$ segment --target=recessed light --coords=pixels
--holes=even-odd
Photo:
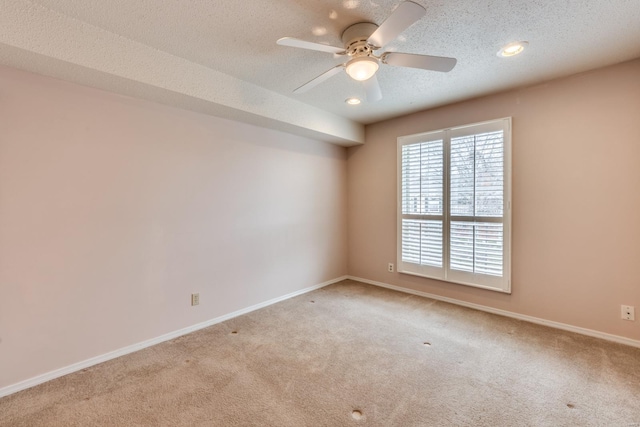
[[[529,43],[526,41],[517,41],[519,42],[514,42],[508,44],[498,51],[497,55],[501,57],[509,57],[517,55],[521,53]]]
[[[316,26],[312,28],[312,33],[316,36],[322,36],[327,34],[327,30],[325,27],[321,26]]]
[[[359,0],[343,0],[343,7],[346,9],[356,9],[359,5]]]
[[[349,98],[345,100],[346,103],[350,105],[357,105],[361,103],[361,100],[357,98]]]

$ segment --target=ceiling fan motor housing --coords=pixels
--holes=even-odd
[[[375,47],[371,46],[367,41],[368,39],[378,27],[375,23],[364,22],[351,25],[342,33],[342,41],[345,47],[345,50],[348,55],[353,57],[368,56],[372,56]]]

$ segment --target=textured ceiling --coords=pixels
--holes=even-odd
[[[342,73],[303,94],[293,94],[292,90],[344,60],[328,54],[275,45],[278,38],[288,36],[340,46],[340,34],[350,24],[365,21],[381,24],[402,0],[108,0],[0,0],[0,63],[114,91],[311,136],[347,145],[363,142],[362,125],[419,110],[547,80],[640,57],[640,0],[488,0],[484,1],[414,0],[426,8],[428,13],[384,50],[457,57],[457,66],[448,74],[383,65],[377,74],[383,94],[383,100],[352,107],[343,102],[349,96],[364,98],[363,86]],[[503,44],[517,40],[529,40],[529,48],[521,55],[507,60],[495,54]]]

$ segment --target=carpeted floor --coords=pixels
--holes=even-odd
[[[344,281],[153,347],[93,367],[0,399],[0,426],[346,426],[640,426],[640,349],[633,348],[350,281]]]

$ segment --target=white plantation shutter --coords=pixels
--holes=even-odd
[[[443,220],[444,196],[443,192],[444,148],[443,139],[434,134],[431,139],[425,140],[415,144],[403,145],[401,155],[401,209],[402,213],[401,228],[401,262],[415,265],[417,270],[424,274],[438,275],[443,266]]]
[[[510,288],[510,118],[490,122],[399,138],[399,182],[398,271],[507,292]]]
[[[403,213],[408,214],[443,215],[443,140],[437,140],[416,144],[403,146],[402,161],[402,188],[403,202],[402,207]]]
[[[409,262],[429,266],[442,267],[443,263],[442,250],[442,221],[429,221],[402,219],[402,261]]]

